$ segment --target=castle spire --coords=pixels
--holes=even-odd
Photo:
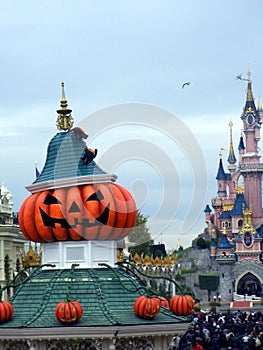
[[[255,104],[252,91],[252,86],[251,73],[248,65],[247,79],[241,77],[237,78],[240,80],[247,81],[247,89],[246,102],[241,117],[246,127],[251,128],[254,123],[259,123],[260,118],[257,110]]]
[[[258,109],[257,107],[258,111],[262,111],[263,110],[262,105],[262,103],[261,96],[259,96],[258,101]]]
[[[247,92],[247,102],[251,102],[255,99],[253,99],[252,87],[251,74],[250,69],[250,65],[248,65],[247,79],[248,83]]]
[[[57,110],[57,114],[58,113],[56,125],[59,130],[66,130],[64,131],[70,130],[73,125],[74,121],[73,122],[73,118],[71,115],[72,110],[68,108],[67,99],[66,101],[65,95],[64,84],[62,81],[61,85],[62,89],[62,97],[60,102],[60,106],[61,108]]]
[[[230,165],[229,170],[235,170],[237,168],[233,165],[236,163],[236,158],[234,152],[233,142],[232,129],[233,125],[232,121],[229,122],[230,132],[230,141],[229,152],[228,161]],[[231,166],[231,169],[230,168]]]

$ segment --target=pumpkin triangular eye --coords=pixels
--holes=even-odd
[[[49,193],[48,193],[46,197],[45,196],[44,204],[48,205],[55,204],[61,204],[61,202],[55,197]]]
[[[90,201],[94,200],[96,201],[100,201],[104,199],[104,197],[100,190],[98,190],[98,191],[89,196],[86,201]]]
[[[73,203],[71,205],[69,209],[69,213],[71,213],[80,212],[80,208],[79,207],[74,200]]]

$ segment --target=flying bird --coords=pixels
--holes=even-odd
[[[182,89],[187,85],[188,86],[190,86],[191,82],[185,82],[184,84],[183,82]]]
[[[237,74],[236,79],[241,80],[243,80],[242,75],[242,74],[239,75],[238,76]]]

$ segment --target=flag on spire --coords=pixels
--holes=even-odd
[[[40,175],[40,171],[39,173],[37,166],[37,162],[35,165],[35,175],[36,179],[38,179]]]

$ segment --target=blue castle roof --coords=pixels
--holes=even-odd
[[[219,242],[217,248],[220,249],[231,249],[232,247],[232,246],[228,239],[226,235],[223,235],[223,236]]]
[[[237,194],[235,201],[234,206],[232,210],[227,210],[223,211],[219,217],[219,219],[225,219],[230,218],[234,216],[242,216],[243,214],[243,210],[247,208],[247,205],[243,194]]]

